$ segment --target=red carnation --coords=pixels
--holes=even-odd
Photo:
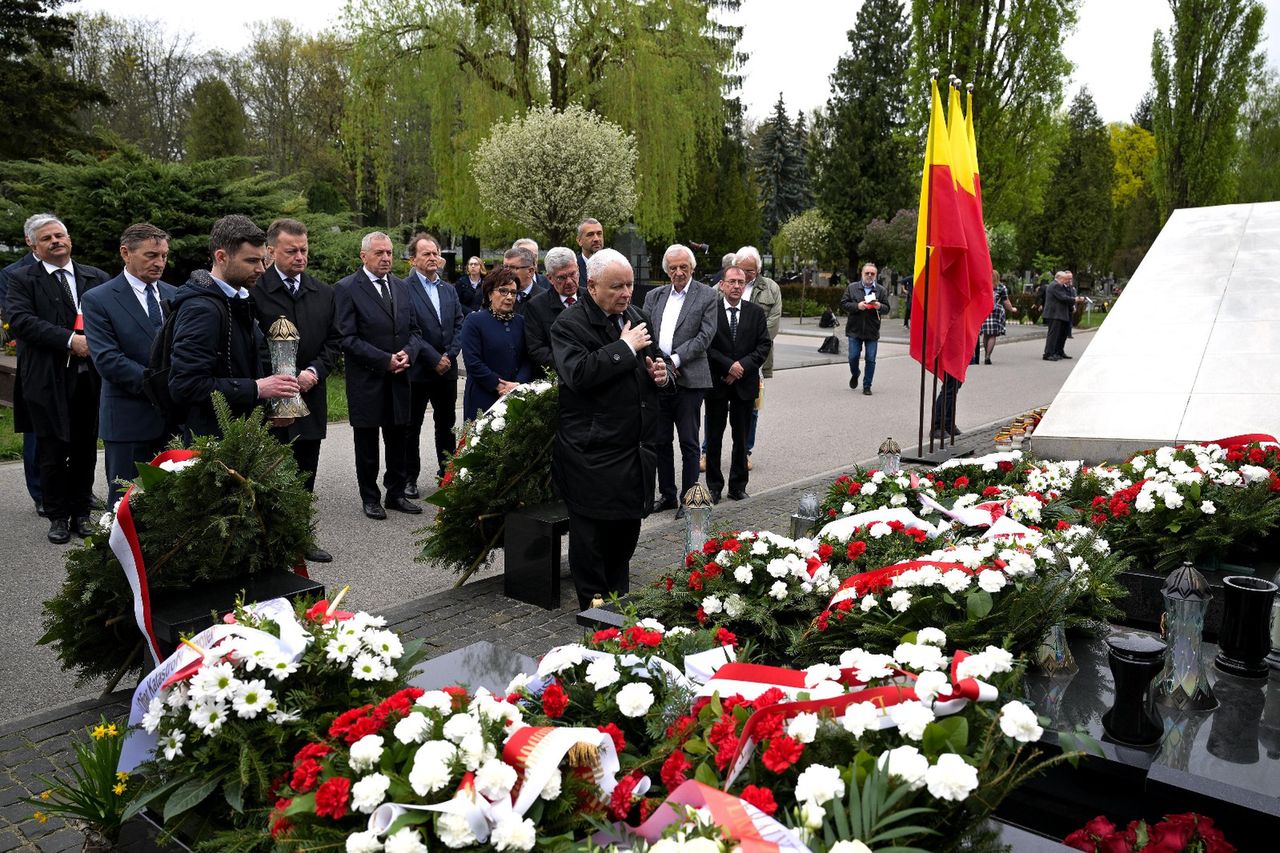
[[[704,555],[710,555],[714,554],[720,550],[720,544],[718,539],[713,538],[706,541],[703,546],[702,551]]]
[[[767,690],[755,698],[751,703],[754,708],[758,710],[774,705],[786,699],[786,695],[780,688],[774,687]]]
[[[347,815],[347,803],[350,795],[351,781],[344,777],[335,777],[326,781],[317,789],[315,797],[315,812],[318,817],[330,817],[335,820],[340,820]]]
[[[665,734],[668,739],[673,739],[678,738],[682,743],[692,731],[696,723],[696,711],[690,715],[677,718],[675,722],[668,727]]]
[[[830,544],[824,542],[819,545],[817,552],[820,559],[825,562],[830,558],[834,550]]]
[[[827,514],[829,518],[833,518],[837,516],[837,511],[833,508],[827,510]]]
[[[698,553],[694,551],[691,551],[686,554],[685,561],[685,568],[692,567],[698,559]]]
[[[1058,520],[1056,527],[1057,530],[1065,530],[1070,528],[1070,523],[1065,520]]]
[[[631,808],[634,791],[638,783],[638,779],[634,776],[628,775],[619,780],[612,793],[608,809],[609,814],[612,819],[619,821],[625,820]]]
[[[982,497],[998,497],[1001,493],[1001,489],[997,486],[987,486],[982,493]]]
[[[665,590],[668,592],[672,591],[674,584],[674,579],[668,575],[664,582],[665,586]]]
[[[408,713],[415,700],[426,692],[420,688],[410,687],[396,692],[383,701],[378,707],[377,712],[385,717],[393,712],[403,715]]]
[[[954,487],[957,489],[964,488],[968,486],[970,482],[968,477],[963,475],[955,479],[954,483]]]
[[[738,552],[741,547],[741,542],[736,539],[726,539],[721,544],[721,550],[731,552]]]
[[[1236,462],[1243,461],[1244,457],[1244,453],[1238,449],[1232,449],[1227,452],[1226,457],[1227,461],[1232,462]]]
[[[617,639],[621,633],[618,628],[614,627],[595,632],[592,637],[592,643],[599,644],[611,640]]]
[[[901,531],[905,529],[905,524],[900,521],[892,520],[887,523],[891,531]]]
[[[660,778],[668,791],[673,791],[681,784],[687,780],[687,772],[692,766],[681,750],[677,749],[664,761],[660,773]]]
[[[553,680],[544,690],[542,694],[542,706],[545,715],[551,718],[559,718],[565,713],[569,701],[567,695],[558,682]]]
[[[1266,454],[1260,447],[1254,447],[1249,450],[1249,458],[1252,463],[1259,464],[1265,460]]]
[[[717,643],[723,646],[732,646],[736,647],[738,643],[738,638],[734,633],[725,628],[721,627],[716,630],[715,638]]]
[[[282,798],[277,800],[275,806],[270,815],[270,832],[273,837],[278,837],[290,834],[293,828],[292,823],[282,815],[292,804],[292,799]]]
[[[731,713],[725,713],[713,724],[707,735],[707,742],[713,746],[718,746],[727,739],[734,739],[737,732],[737,721]]]
[[[815,621],[815,625],[820,632],[825,632],[829,627],[829,611],[825,611],[819,615]]]
[[[1001,461],[997,463],[997,467],[1003,472],[1008,472],[1014,469],[1013,463],[1009,461]]]
[[[917,528],[912,528],[912,529],[905,531],[905,535],[909,536],[914,539],[918,543],[923,543],[927,537],[927,533],[923,529]]]
[[[846,554],[847,558],[852,561],[858,559],[867,549],[867,542],[855,540],[849,543]]]
[[[754,733],[754,739],[761,741],[769,740],[784,734],[784,719],[782,714],[771,714],[761,715]]]
[[[695,617],[700,624],[705,625],[708,620],[704,608],[700,605],[695,612]]]
[[[1108,519],[1106,515],[1102,513],[1097,513],[1090,516],[1090,522],[1096,525],[1100,526],[1106,523]]]
[[[709,562],[703,568],[703,574],[706,580],[711,580],[723,573],[723,569],[717,562]]]
[[[597,727],[598,730],[609,735],[613,741],[617,752],[622,753],[625,748],[626,742],[624,734],[616,724],[611,722]]]
[[[861,487],[861,483],[851,480],[848,486],[847,493],[851,495],[855,494],[860,491]]]
[[[784,736],[772,739],[762,757],[762,762],[766,768],[775,773],[781,773],[795,763],[802,755],[804,748],[800,742],[788,736]]]
[[[736,736],[731,736],[722,740],[718,747],[714,760],[718,769],[722,771],[726,770],[737,756],[739,744],[739,738]]]
[[[332,749],[328,745],[321,743],[310,743],[301,748],[295,756],[293,762],[295,766],[300,762],[310,759],[319,759],[331,753]]]
[[[297,793],[308,793],[315,787],[322,769],[321,765],[313,759],[307,759],[296,764],[289,786]]]
[[[749,785],[742,790],[741,798],[767,815],[771,816],[777,811],[777,804],[771,791],[763,786]]]
[[[372,705],[367,704],[359,708],[352,709],[342,713],[334,720],[329,729],[329,736],[334,737],[345,737],[356,722],[372,710]]]
[[[703,589],[703,576],[699,571],[694,571],[689,575],[688,582],[689,588],[697,591]]]

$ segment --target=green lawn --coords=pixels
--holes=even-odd
[[[0,405],[0,461],[5,461],[21,459],[22,455],[22,436],[13,431],[13,409]]]
[[[348,409],[345,391],[345,376],[336,374],[328,377],[326,381],[326,388],[328,408],[328,422],[339,422],[347,420],[348,414]]]

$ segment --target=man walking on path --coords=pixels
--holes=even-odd
[[[850,283],[841,299],[841,308],[850,313],[845,327],[849,350],[848,354],[851,377],[849,383],[850,388],[856,390],[860,379],[859,363],[865,346],[865,373],[863,377],[863,395],[871,396],[881,325],[881,318],[889,313],[888,294],[884,287],[877,283],[877,267],[870,262],[863,266],[860,281]]]

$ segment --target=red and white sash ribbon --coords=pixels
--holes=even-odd
[[[891,586],[892,579],[909,570],[931,567],[937,568],[940,572],[959,571],[972,575],[977,572],[960,563],[923,559],[905,561],[851,576],[844,581],[830,600],[828,609],[834,608],[840,602],[851,599],[859,599],[868,594],[876,594]]]
[[[903,507],[886,507],[860,513],[831,521],[822,528],[818,534],[819,538],[830,538],[845,542],[849,541],[857,528],[866,527],[878,522],[887,523],[894,521],[900,522],[906,529],[922,529],[930,539],[936,538],[943,532],[940,528],[918,517],[910,510]]]

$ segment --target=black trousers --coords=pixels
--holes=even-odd
[[[706,399],[707,425],[707,450],[706,481],[709,491],[714,495],[720,494],[725,484],[721,462],[724,429],[727,421],[730,428],[732,443],[731,461],[729,477],[729,491],[735,493],[745,491],[748,482],[747,457],[747,436],[755,398],[744,400],[731,391],[725,394],[709,394]]]
[[[300,471],[305,476],[305,487],[308,492],[314,492],[314,486],[317,473],[322,439],[311,439],[295,438],[290,446],[293,457]],[[271,434],[283,444],[288,444],[290,440],[287,429],[270,429]]]
[[[663,499],[680,499],[699,480],[700,442],[699,433],[702,403],[706,393],[705,389],[677,388],[676,393],[660,395],[657,422],[657,475],[659,495]],[[679,493],[677,492],[674,475],[673,432],[679,441],[681,461],[681,480]]]
[[[957,378],[945,375],[933,407],[931,431],[957,431],[955,420],[958,392],[962,384]]]
[[[65,441],[52,434],[38,434],[37,456],[45,509],[49,519],[69,519],[89,516],[93,501],[92,491],[97,465],[97,402],[87,372],[77,375],[69,403],[71,416],[69,441]]]
[[[568,559],[580,609],[588,609],[594,595],[600,594],[605,600],[612,591],[624,596],[629,590],[629,564],[637,544],[641,523],[640,519],[595,519],[581,515],[569,510],[569,538]]]
[[[1064,345],[1070,331],[1070,319],[1066,320],[1050,320],[1044,353],[1045,356],[1064,355]]]
[[[381,498],[377,482],[379,467],[379,431],[384,445],[385,469],[383,484],[388,502],[403,498],[406,484],[406,445],[408,429],[407,425],[375,427],[353,427],[356,469],[359,492],[363,503],[379,503]]]
[[[108,484],[108,505],[112,507],[123,494],[127,486],[118,481],[132,481],[137,475],[136,463],[149,463],[164,447],[168,439],[165,435],[148,441],[104,441],[105,455],[105,467]]]
[[[434,429],[435,455],[437,462],[436,477],[443,476],[447,455],[455,449],[454,429],[456,421],[457,384],[455,371],[430,382],[411,382],[411,419],[408,435],[406,457],[407,478],[409,483],[416,483],[421,472],[421,434],[427,406],[431,405]]]

